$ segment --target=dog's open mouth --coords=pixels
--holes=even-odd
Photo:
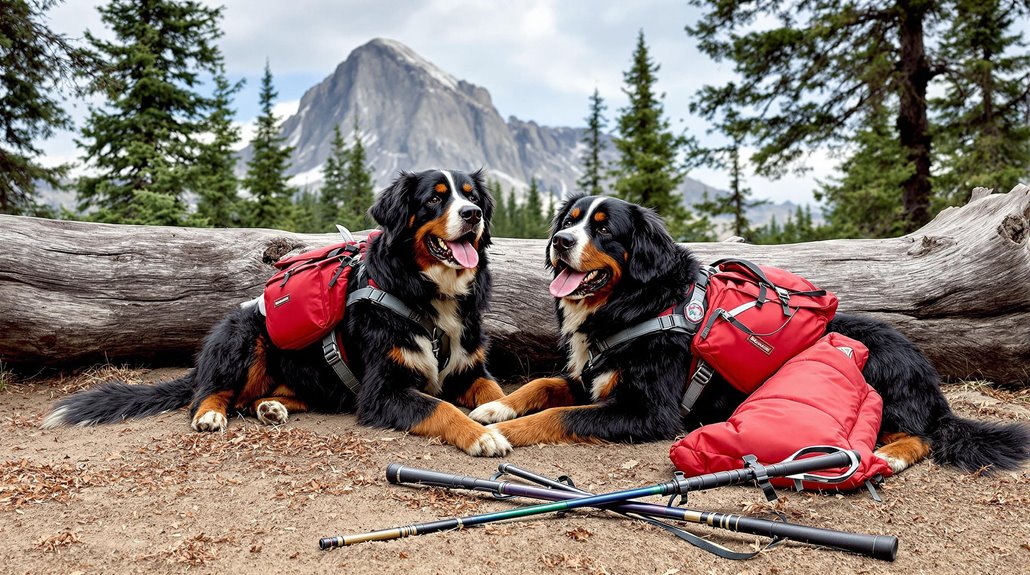
[[[550,284],[550,293],[557,298],[578,298],[587,297],[594,294],[606,285],[611,277],[611,273],[604,269],[597,269],[586,272],[577,271],[562,263],[559,273]]]
[[[469,268],[477,268],[479,261],[479,255],[472,243],[475,234],[470,233],[453,241],[444,239],[433,235],[428,235],[425,241],[428,252],[439,260],[454,267]]]

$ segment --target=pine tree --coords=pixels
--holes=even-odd
[[[547,236],[547,225],[544,219],[543,204],[538,182],[534,176],[531,178],[530,187],[527,193],[526,200],[522,210],[522,222],[519,237],[528,238],[542,238]]]
[[[775,177],[800,164],[809,152],[821,145],[839,145],[852,139],[863,112],[890,93],[898,104],[895,122],[897,139],[906,161],[913,168],[901,186],[905,230],[913,230],[928,221],[930,215],[931,183],[931,132],[927,104],[927,85],[939,71],[928,32],[946,0],[883,0],[875,3],[862,0],[813,0],[800,9],[793,3],[755,3],[745,0],[691,0],[691,4],[706,10],[699,22],[686,30],[697,39],[700,49],[715,60],[730,60],[741,77],[721,86],[705,86],[695,97],[691,109],[710,120],[729,108],[753,111],[741,121],[759,148],[751,158],[758,174]],[[771,22],[769,26],[754,27],[755,19]]]
[[[505,196],[500,182],[496,180],[491,180],[487,185],[495,204],[492,221],[490,222],[491,228],[491,234],[495,237],[512,237],[509,230],[510,222],[510,216],[507,211],[507,205],[505,201]]]
[[[354,230],[366,229],[374,225],[366,213],[373,203],[374,194],[372,170],[367,164],[367,158],[358,122],[355,117],[353,132],[353,142],[346,153],[346,163],[344,167],[344,199],[343,210],[340,217],[347,227]]]
[[[508,237],[515,238],[522,237],[522,222],[523,220],[521,211],[516,202],[514,187],[508,189],[509,190],[506,196],[505,209],[506,215],[507,233],[503,234],[504,237]]]
[[[335,124],[329,155],[324,163],[322,171],[323,181],[318,200],[318,220],[321,231],[333,230],[336,223],[343,223],[338,221],[344,203],[345,187],[345,168],[348,155],[348,151],[339,126]]]
[[[903,183],[911,177],[914,166],[906,160],[905,154],[895,134],[891,119],[894,114],[886,105],[878,105],[870,108],[854,140],[855,151],[841,164],[842,176],[820,184],[820,189],[815,192],[815,198],[825,204],[824,213],[828,226],[837,237],[873,238],[894,237],[905,233],[906,225],[902,200]]]
[[[223,69],[214,76],[215,87],[211,112],[207,119],[206,131],[211,135],[211,142],[202,145],[195,169],[196,190],[198,197],[197,216],[213,227],[228,227],[240,225],[241,221],[238,181],[235,172],[236,163],[235,148],[240,138],[240,130],[233,122],[232,97],[243,87],[243,80],[231,84],[226,77]]]
[[[767,204],[768,200],[750,200],[751,191],[744,183],[744,176],[740,150],[744,141],[745,131],[736,112],[731,110],[717,127],[718,131],[730,138],[730,143],[724,147],[693,150],[694,155],[699,156],[699,162],[721,170],[730,170],[730,188],[728,193],[709,198],[705,192],[705,201],[694,206],[700,213],[712,216],[730,215],[734,218],[731,228],[733,235],[748,238],[752,233],[751,226],[746,214],[748,210]]]
[[[103,40],[86,31],[85,36],[94,50],[108,63],[94,85],[94,92],[107,98],[102,106],[91,106],[78,144],[84,153],[83,162],[94,175],[78,180],[79,209],[99,208],[94,217],[103,221],[147,220],[146,211],[157,205],[141,192],[166,195],[173,201],[161,204],[161,219],[169,219],[167,211],[180,206],[185,214],[184,193],[195,183],[191,176],[203,143],[206,116],[214,101],[198,91],[205,74],[215,75],[221,70],[222,56],[214,42],[222,33],[219,26],[223,8],[208,8],[195,1],[149,0],[112,0],[99,9],[103,22],[113,31],[114,41]]]
[[[335,227],[327,227],[321,219],[322,209],[319,195],[305,188],[296,192],[291,212],[291,220],[288,227],[295,231],[303,233],[311,233],[335,231]]]
[[[80,72],[89,72],[95,65],[83,50],[71,44],[67,38],[50,30],[45,22],[46,12],[57,4],[57,0],[8,0],[0,4],[0,214],[52,215],[51,211],[38,204],[36,184],[41,181],[57,188],[66,171],[66,167],[45,167],[37,161],[42,152],[37,146],[38,141],[51,137],[55,131],[72,127],[70,117],[60,105],[60,94],[72,80],[78,67]]]
[[[628,105],[621,109],[617,120],[618,136],[612,139],[620,155],[610,174],[614,179],[614,193],[622,199],[653,208],[663,217],[671,233],[682,239],[689,231],[689,216],[682,204],[682,199],[677,190],[685,175],[679,156],[687,143],[687,139],[670,132],[669,121],[663,115],[662,95],[655,94],[656,73],[660,68],[650,57],[642,30],[634,51],[630,70],[624,73],[624,91],[629,99]]]
[[[943,97],[931,99],[931,107],[939,112],[938,174],[935,183],[939,191],[936,207],[966,203],[973,187],[982,186],[1007,192],[1015,183],[1025,180],[1030,170],[1030,129],[1022,108],[1028,95],[1027,75],[1030,70],[1030,55],[1025,50],[1023,34],[1013,29],[1017,21],[1030,12],[1030,3],[1010,0],[954,0],[949,27],[942,35],[941,58],[950,64],[942,77],[946,88]]]
[[[603,113],[606,107],[596,87],[590,99],[590,115],[586,118],[587,128],[582,140],[586,147],[580,159],[584,173],[577,181],[577,185],[586,193],[592,195],[599,195],[604,193],[601,184],[603,177],[603,166],[601,158],[601,154],[605,147],[602,132],[607,123]]]
[[[274,88],[270,64],[266,61],[259,97],[261,112],[257,119],[257,130],[251,143],[253,154],[247,166],[247,173],[242,184],[250,193],[252,198],[249,204],[248,226],[273,228],[290,219],[290,213],[292,191],[287,182],[286,171],[290,164],[290,158],[293,148],[282,145],[284,138],[279,135],[279,121],[272,109],[277,93]]]

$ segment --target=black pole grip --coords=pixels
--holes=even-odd
[[[683,493],[750,482],[756,480],[756,470],[752,468],[736,469],[683,478],[678,478],[667,484],[669,491],[665,494]],[[858,453],[841,451],[835,453],[763,466],[767,477],[781,477],[823,470],[849,466],[851,462],[851,456]]]
[[[392,463],[387,466],[386,475],[389,482],[394,484],[411,483],[419,483],[428,485],[453,489],[481,490],[483,486],[483,480],[478,478],[409,467],[396,463]]]
[[[731,530],[772,537],[787,538],[795,541],[818,545],[822,545],[852,552],[883,560],[895,561],[898,547],[898,538],[890,535],[875,535],[845,532],[795,524],[764,520],[743,516],[736,516],[731,522]]]
[[[778,463],[764,466],[769,477],[781,477],[844,467],[848,467],[851,463],[851,456],[860,457],[857,453],[845,451],[839,452]]]

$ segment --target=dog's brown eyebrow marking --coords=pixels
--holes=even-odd
[[[473,186],[469,183],[468,184],[467,182],[463,184],[462,188],[464,192],[468,193],[472,191],[473,190]]]
[[[603,212],[596,212],[593,217],[594,221],[598,222],[602,222],[606,220],[606,214]]]
[[[572,218],[577,218],[579,217],[581,213],[581,209],[577,207],[576,207],[572,209],[571,214],[570,214]]]
[[[440,183],[438,183],[434,188],[435,192],[440,193],[445,193],[447,192],[447,188],[446,184]]]

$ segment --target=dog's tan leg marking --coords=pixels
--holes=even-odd
[[[210,395],[204,398],[196,411],[192,421],[192,428],[197,431],[224,431],[227,426],[227,409],[234,394],[232,390],[223,390]]]
[[[875,455],[885,460],[895,473],[899,473],[905,469],[926,458],[930,452],[930,444],[922,438],[901,432],[882,435],[880,439],[884,445],[875,451]]]
[[[498,400],[505,397],[505,396],[499,385],[493,380],[485,378],[477,378],[461,396],[457,400],[458,404],[468,408],[475,408],[486,403]]]
[[[470,413],[470,418],[483,423],[493,423],[509,420],[531,412],[554,407],[560,407],[574,405],[575,401],[565,380],[561,378],[540,378],[527,383],[509,395],[498,400],[481,405]]]
[[[446,402],[439,402],[431,414],[410,429],[412,433],[423,436],[436,437],[461,449],[472,456],[500,456],[511,452],[511,445],[497,432],[486,428],[470,419],[454,405]]]
[[[573,406],[552,408],[530,415],[490,425],[488,428],[500,432],[512,446],[525,446],[539,444],[583,443],[602,443],[599,439],[591,437],[582,437],[567,431],[563,421],[564,414],[574,410],[596,409],[596,406]]]

